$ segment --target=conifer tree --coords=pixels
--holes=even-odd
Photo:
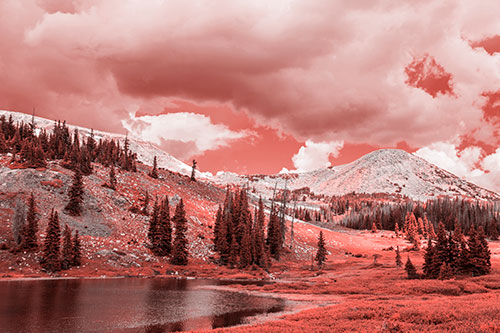
[[[172,249],[171,239],[172,237],[172,232],[170,218],[168,197],[166,196],[164,200],[163,200],[159,209],[158,224],[157,223],[156,233],[154,247],[154,251],[156,255],[161,256],[165,256],[170,254]]]
[[[112,164],[110,169],[109,176],[109,186],[107,186],[111,189],[116,190],[117,182],[115,172],[113,165]]]
[[[454,275],[454,271],[452,267],[447,263],[443,262],[440,268],[438,279],[442,280],[446,280],[451,279]]]
[[[219,235],[221,227],[222,221],[222,209],[220,205],[219,206],[217,212],[213,230],[214,238],[213,237],[214,246],[216,251],[219,252],[220,250],[218,247],[219,239]]]
[[[146,191],[143,201],[141,212],[144,215],[149,215],[148,208],[150,200],[150,196],[148,191]]]
[[[229,220],[227,213],[226,215],[222,217],[221,223],[219,228],[216,247],[220,255],[220,261],[223,266],[229,264],[230,244],[228,241],[229,229],[229,224],[228,226]]]
[[[395,259],[396,265],[397,267],[401,267],[402,265],[402,261],[400,253],[399,246],[397,246],[396,251],[396,255]]]
[[[236,266],[238,259],[238,255],[239,249],[238,251],[238,246],[235,235],[233,234],[231,234],[231,238],[229,258],[229,265],[232,269],[233,268]]]
[[[258,210],[255,217],[256,220],[254,230],[254,236],[255,258],[255,263],[260,267],[265,268],[267,264],[267,256],[265,247],[264,226],[265,220],[264,211],[264,207],[263,203],[262,198],[259,198]]]
[[[190,176],[191,181],[196,181],[195,175],[195,171],[197,166],[197,161],[193,159],[192,163],[192,167],[191,178]]]
[[[188,254],[186,234],[187,228],[187,221],[185,215],[183,200],[181,199],[176,207],[175,214],[173,220],[175,227],[175,237],[173,245],[172,258],[172,264],[177,265],[187,265],[188,261]]]
[[[439,263],[436,263],[436,253],[435,248],[431,240],[429,238],[427,247],[424,256],[424,260],[423,271],[426,278],[436,278],[439,272],[439,267],[440,269]]]
[[[23,248],[27,250],[32,250],[38,248],[37,237],[38,227],[38,223],[35,200],[32,192],[28,202],[28,211],[26,217],[26,222],[23,229]]]
[[[59,222],[58,213],[52,210],[46,232],[46,235],[43,246],[43,251],[41,263],[42,266],[46,271],[53,272],[59,271],[61,267],[60,264],[60,229]]]
[[[281,237],[279,221],[276,211],[272,206],[268,226],[267,243],[269,247],[269,251],[272,257],[277,260],[280,258],[281,244],[282,237]]]
[[[411,261],[410,257],[408,255],[407,260],[405,266],[405,271],[406,269],[408,279],[413,279],[417,278],[417,272],[415,267]]]
[[[371,231],[372,233],[376,233],[377,231],[377,227],[375,222],[372,223]]]
[[[71,265],[74,266],[80,266],[81,264],[81,246],[79,238],[79,233],[77,229],[73,238],[72,244],[73,242],[72,253],[72,258]]]
[[[327,254],[327,251],[325,247],[325,243],[322,230],[320,232],[317,245],[317,250],[316,254],[315,259],[319,268],[322,268],[324,262],[325,262]]]
[[[73,260],[73,245],[71,231],[68,225],[66,223],[63,233],[63,244],[62,249],[61,268],[62,270],[66,270],[70,268]]]
[[[158,178],[157,167],[157,158],[158,157],[154,156],[153,165],[151,172],[150,171],[149,175],[151,178],[156,179]]]
[[[399,237],[400,232],[398,223],[396,221],[394,229],[395,233],[395,236],[398,237]]]
[[[83,196],[83,189],[82,176],[78,167],[74,172],[73,182],[71,187],[69,191],[69,201],[65,208],[68,213],[73,216],[77,216],[81,215],[82,210]]]
[[[149,226],[148,231],[148,237],[150,249],[153,251],[155,250],[157,231],[159,216],[159,210],[158,199],[156,199],[154,203],[152,212],[151,213]]]

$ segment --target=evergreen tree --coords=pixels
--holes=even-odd
[[[154,252],[156,243],[157,232],[159,216],[159,210],[158,199],[156,199],[154,203],[152,212],[151,213],[149,226],[148,231],[148,237],[150,249]]]
[[[231,238],[229,258],[229,265],[232,269],[233,268],[236,266],[238,259],[238,255],[239,249],[238,251],[238,246],[236,238],[234,234],[231,234]]]
[[[192,167],[191,178],[190,176],[191,181],[196,181],[195,175],[195,171],[197,166],[197,161],[193,159],[192,163]]]
[[[408,279],[414,279],[418,277],[417,274],[416,268],[415,267],[411,261],[410,257],[408,255],[407,260],[405,265],[405,269],[407,273]]]
[[[221,227],[222,221],[222,209],[220,205],[219,206],[217,212],[213,230],[214,237],[213,239],[215,250],[220,253],[220,249],[218,247],[219,239],[219,235]]]
[[[69,201],[65,208],[68,213],[73,216],[77,216],[81,215],[82,210],[83,196],[83,189],[82,176],[78,167],[74,172],[73,182],[69,192]]]
[[[253,232],[252,227],[252,218],[251,214],[248,215],[246,215],[246,221],[242,223],[244,223],[244,231],[241,242],[240,251],[240,267],[245,268],[253,263],[253,253],[254,255],[252,236]]]
[[[399,237],[400,233],[399,227],[398,223],[395,223],[395,225],[394,229],[396,237]]]
[[[46,235],[43,246],[43,251],[41,263],[42,267],[47,271],[52,272],[60,271],[60,229],[59,222],[58,213],[52,210],[46,232]]]
[[[63,233],[63,242],[62,253],[61,268],[62,270],[66,270],[70,268],[73,260],[73,245],[71,231],[67,224],[66,223]]]
[[[171,239],[172,233],[170,218],[168,197],[166,196],[161,205],[159,209],[158,224],[156,230],[156,234],[154,247],[154,251],[156,255],[161,256],[165,256],[170,254],[172,249]]]
[[[150,171],[149,175],[151,178],[156,179],[158,178],[157,167],[157,158],[158,157],[154,156],[153,165],[151,172]]]
[[[377,231],[377,227],[375,222],[372,223],[371,231],[372,233],[376,233]]]
[[[175,227],[175,237],[173,245],[172,258],[172,264],[177,265],[187,265],[188,261],[188,254],[186,234],[187,228],[187,221],[185,215],[183,200],[181,199],[176,207],[175,214],[173,220]]]
[[[264,207],[263,203],[262,198],[259,198],[258,210],[255,217],[256,221],[254,229],[254,236],[255,258],[255,263],[260,267],[266,268],[267,263],[267,256],[265,247],[264,226],[265,222]]]
[[[72,254],[72,258],[71,265],[74,266],[80,266],[81,264],[81,247],[80,243],[78,230],[76,230],[73,239],[72,244],[73,242]]]
[[[451,279],[454,275],[454,271],[452,267],[447,263],[443,262],[440,268],[438,279],[442,280],[446,280]]]
[[[439,263],[436,263],[436,252],[432,242],[429,238],[427,247],[424,256],[424,260],[423,271],[426,278],[437,278],[437,277],[439,273],[439,267],[440,269]]]
[[[271,255],[274,259],[279,260],[280,256],[281,247],[282,241],[280,230],[279,220],[276,211],[272,206],[268,225],[267,242],[269,247],[269,251]]]
[[[114,168],[111,164],[111,166],[109,174],[109,186],[107,186],[111,189],[116,190],[117,182]]]
[[[36,207],[35,201],[33,193],[31,193],[28,203],[28,210],[26,218],[26,222],[23,229],[23,248],[27,250],[32,250],[37,248],[38,246],[37,240],[38,224],[37,216]]]
[[[141,208],[141,213],[144,215],[149,215],[148,208],[150,200],[150,196],[148,191],[146,191],[143,201],[142,210]]]
[[[315,260],[317,263],[319,268],[322,268],[324,262],[326,261],[327,251],[325,247],[325,243],[322,230],[320,232],[317,245],[317,250],[315,258]]]
[[[402,261],[400,253],[399,247],[398,245],[396,251],[396,255],[395,259],[396,265],[397,267],[401,267],[402,265]]]

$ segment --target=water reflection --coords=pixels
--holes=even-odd
[[[250,296],[238,293],[203,289],[202,286],[220,284],[220,281],[169,279],[131,279],[91,280],[0,281],[0,332],[71,332],[80,331],[165,332],[224,327],[243,323],[247,317],[263,313],[283,311],[285,302],[277,299]]]

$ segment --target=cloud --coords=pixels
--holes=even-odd
[[[479,132],[490,143],[499,143],[493,134],[496,124],[485,122],[481,108],[487,102],[483,92],[494,91],[500,86],[499,55],[470,45],[500,33],[500,23],[496,14],[500,10],[500,3],[495,0],[484,0],[480,4],[466,0],[450,2],[381,0],[348,2],[342,1],[232,1],[221,4],[209,1],[193,1],[77,0],[69,2],[50,0],[29,1],[3,0],[0,4],[0,76],[0,108],[29,111],[35,106],[39,115],[64,119],[83,126],[123,132],[122,121],[139,107],[147,109],[161,101],[172,99],[229,104],[237,111],[246,112],[261,125],[272,126],[300,140],[319,142],[340,141],[387,146],[405,140],[411,147],[422,147],[482,128]],[[419,76],[418,84],[408,86],[407,66],[427,55],[433,58],[433,65],[447,75],[434,77]],[[452,90],[453,94],[432,92],[432,87],[443,93]]]
[[[308,139],[306,142],[292,158],[293,163],[297,171],[300,172],[310,171],[331,166],[329,159],[330,156],[337,157],[341,148],[343,147],[343,141],[325,142],[314,142]],[[281,171],[285,173],[285,169]]]
[[[220,124],[213,124],[208,116],[193,113],[181,112],[151,116],[137,116],[134,114],[130,114],[128,119],[122,121],[122,125],[129,132],[131,136],[147,141],[155,143],[168,152],[177,157],[183,159],[187,159],[195,155],[203,154],[205,151],[217,149],[221,147],[226,146],[232,141],[242,139],[252,134],[248,131],[232,131],[227,126]]]
[[[421,148],[415,152],[415,154],[433,164],[473,183],[493,191],[500,192],[500,147],[496,151],[488,155],[484,156],[482,149],[476,146],[470,146],[461,151],[456,147],[454,143],[446,142],[437,142],[425,147]]]

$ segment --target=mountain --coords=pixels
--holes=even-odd
[[[496,193],[485,189],[466,181],[428,162],[421,158],[402,150],[394,149],[381,149],[365,155],[352,163],[300,173],[290,173],[275,175],[262,175],[238,176],[234,174],[220,173],[216,176],[220,183],[233,183],[243,185],[247,184],[251,187],[255,187],[258,192],[270,193],[277,183],[278,188],[283,188],[286,184],[289,189],[295,190],[308,187],[314,194],[335,195],[341,195],[353,192],[358,193],[378,193],[401,194],[417,200],[422,200],[442,196],[458,196],[476,199],[493,200],[499,200],[500,196]]]
[[[220,172],[215,176],[208,172],[198,172],[196,177],[221,186],[231,184],[254,187],[261,195],[270,196],[276,184],[278,189],[284,188],[286,182],[287,188],[295,190],[308,188],[314,194],[341,195],[353,192],[358,193],[377,193],[400,194],[418,200],[423,200],[443,196],[457,196],[485,200],[500,200],[500,195],[464,180],[432,164],[421,158],[402,150],[394,149],[382,149],[370,153],[349,164],[320,169],[308,172],[292,172],[274,175],[240,175],[229,172]],[[190,175],[191,167],[171,155],[152,143],[146,142],[138,138],[129,137],[130,149],[137,154],[138,160],[147,165],[152,165],[154,156],[157,156],[158,166],[183,175]],[[0,116],[13,116],[14,121],[31,122],[31,115],[20,113],[0,110]],[[105,138],[112,138],[123,143],[125,139],[124,135],[110,133],[99,131],[94,131],[95,139]],[[53,126],[53,121],[35,116],[35,122],[38,128],[45,128],[49,131]],[[71,130],[78,128],[81,137],[90,136],[90,130],[86,128],[68,125]]]

